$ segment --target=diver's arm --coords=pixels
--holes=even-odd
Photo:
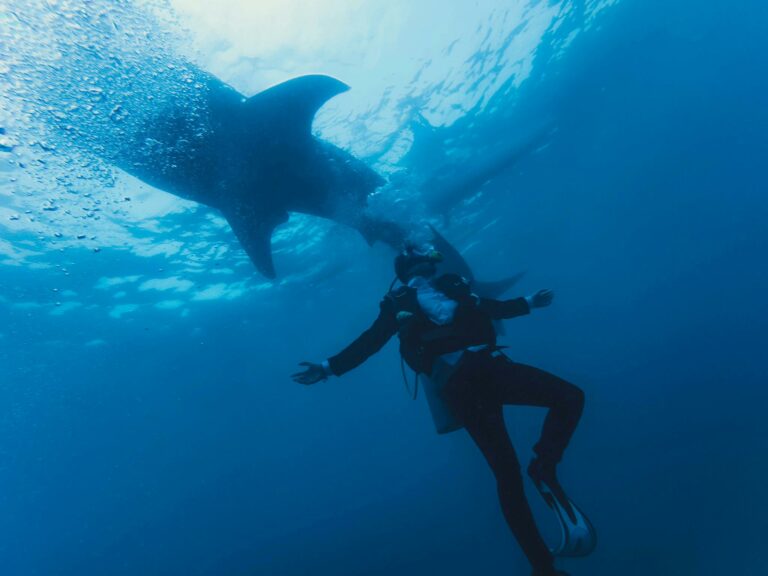
[[[338,354],[329,358],[323,365],[329,375],[339,376],[355,368],[381,349],[398,330],[398,326],[393,306],[390,300],[386,299],[381,302],[379,315],[372,325],[354,341]]]
[[[526,299],[522,297],[503,301],[491,299],[481,298],[478,305],[485,312],[494,320],[507,319],[528,314],[530,313],[531,308]]]
[[[481,298],[478,305],[490,315],[494,319],[507,319],[528,314],[535,308],[544,307],[550,305],[554,296],[553,290],[543,289],[532,295],[503,301]]]
[[[385,343],[397,332],[398,327],[393,305],[389,300],[385,299],[380,305],[380,313],[376,320],[369,329],[338,354],[319,364],[308,362],[303,362],[299,365],[306,367],[302,371],[291,375],[295,382],[306,385],[314,384],[332,375],[339,376],[360,365],[368,358],[382,348]]]

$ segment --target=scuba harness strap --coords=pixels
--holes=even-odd
[[[418,395],[419,379],[420,372],[414,371],[413,387],[413,391],[411,391],[405,365],[405,359],[401,350],[400,355],[400,360],[401,372],[405,389],[408,395],[411,400],[416,400]],[[393,290],[396,284],[399,280],[396,276],[389,285],[388,293],[392,293]]]
[[[401,371],[405,388],[408,395],[411,400],[415,400],[417,399],[419,384],[419,379],[420,373],[414,371],[413,390],[412,392],[410,388],[405,365],[405,360],[401,353],[400,358]]]

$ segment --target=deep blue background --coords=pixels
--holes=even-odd
[[[522,292],[550,286],[557,292],[555,306],[507,325],[512,357],[550,370],[581,385],[588,395],[587,411],[562,468],[564,482],[601,531],[600,547],[592,557],[566,564],[574,575],[762,575],[768,572],[762,541],[768,530],[766,389],[768,200],[766,196],[768,7],[759,1],[733,3],[624,1],[601,20],[601,28],[579,38],[566,57],[529,82],[505,115],[554,118],[559,130],[549,147],[526,160],[486,193],[488,218],[499,217],[497,224],[481,231],[450,224],[445,233],[471,247],[466,254],[482,276],[527,270]],[[306,389],[287,378],[299,360],[319,360],[335,352],[369,324],[391,277],[390,253],[378,247],[330,281],[207,306],[185,320],[142,311],[118,323],[104,324],[101,313],[85,311],[59,317],[1,305],[0,402],[7,414],[0,420],[0,552],[4,574],[220,574],[339,575],[528,573],[498,511],[492,475],[464,433],[436,437],[424,402],[409,403],[402,389],[394,344],[350,375]],[[10,299],[40,299],[47,289],[47,271],[0,269],[3,294]],[[522,457],[527,459],[543,413],[537,409],[509,409],[508,423]],[[110,344],[86,349],[74,342],[104,337]],[[121,270],[121,252],[102,254],[104,262]],[[536,500],[543,523],[552,520]]]

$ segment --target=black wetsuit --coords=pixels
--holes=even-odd
[[[524,298],[502,301],[473,297],[463,280],[452,276],[441,283],[455,288],[441,290],[459,303],[453,322],[446,328],[431,323],[419,309],[414,289],[402,288],[399,292],[388,294],[381,303],[379,316],[371,327],[341,352],[328,360],[332,373],[340,375],[356,367],[379,350],[394,334],[399,333],[403,356],[415,370],[428,373],[436,355],[484,344],[487,348],[477,352],[465,352],[460,363],[444,389],[444,397],[487,460],[496,478],[502,511],[509,526],[537,573],[546,574],[551,570],[553,559],[538,530],[525,495],[519,461],[506,429],[502,409],[504,405],[529,405],[549,408],[539,440],[534,448],[540,459],[553,463],[559,462],[580,419],[584,402],[583,392],[575,386],[543,370],[514,362],[495,351],[495,332],[492,321],[528,314],[531,309]],[[397,315],[404,311],[409,313],[407,328]]]

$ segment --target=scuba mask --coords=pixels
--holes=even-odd
[[[416,267],[425,264],[435,265],[443,260],[443,255],[431,246],[420,248],[409,246],[395,258],[395,271],[398,279],[405,284],[414,276],[413,272]]]

